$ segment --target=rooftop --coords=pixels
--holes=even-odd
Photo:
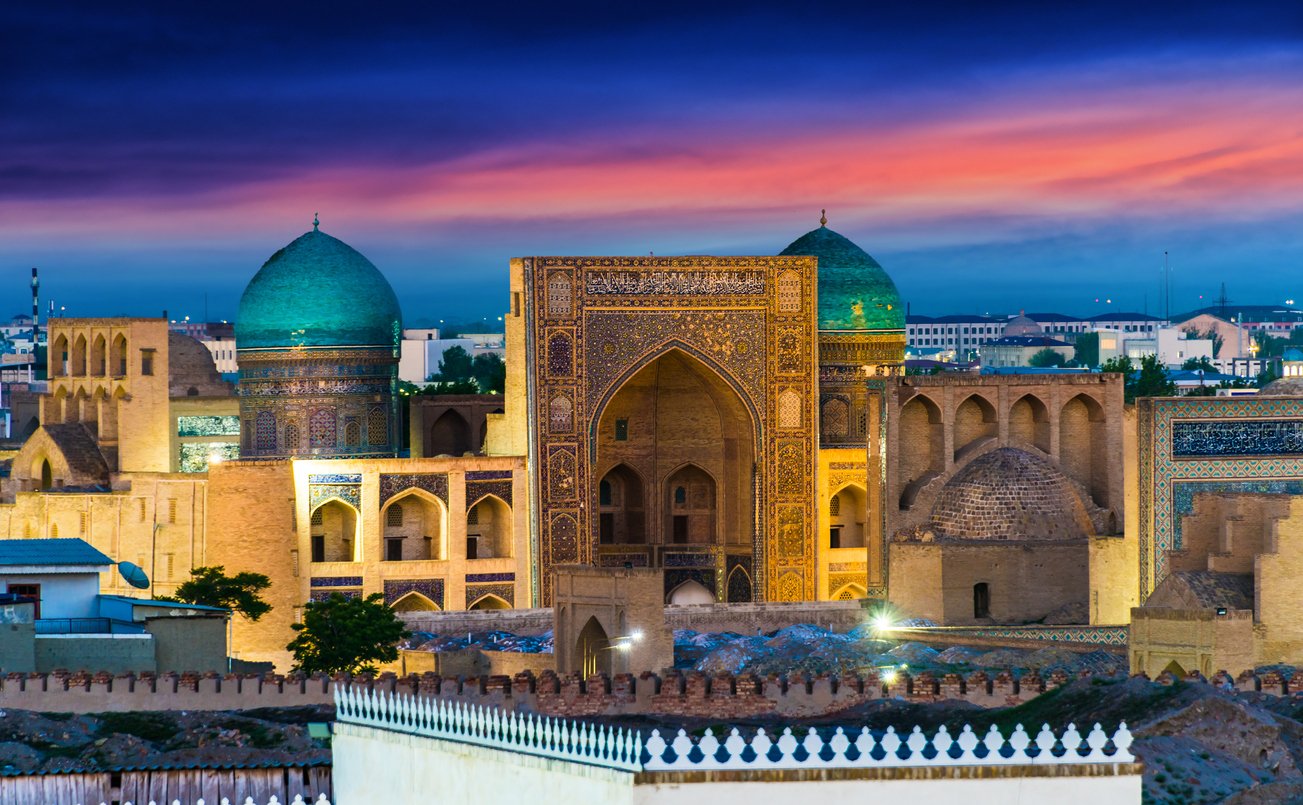
[[[0,566],[113,565],[113,560],[80,538],[55,538],[53,539],[18,539],[0,540]]]

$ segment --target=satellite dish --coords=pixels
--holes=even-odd
[[[150,581],[146,573],[138,566],[133,563],[125,561],[121,561],[117,565],[120,574],[127,583],[138,589],[148,589],[150,586]]]

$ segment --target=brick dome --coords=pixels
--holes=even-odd
[[[1012,448],[1000,448],[980,456],[954,476],[940,492],[932,509],[928,527],[939,537],[947,539],[982,540],[1056,540],[1083,538],[1094,532],[1076,486],[1059,469],[1044,459],[1025,451]]]

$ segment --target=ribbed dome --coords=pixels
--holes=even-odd
[[[241,299],[236,328],[237,345],[240,350],[302,346],[386,346],[395,344],[401,336],[401,312],[395,293],[383,275],[368,259],[343,242],[315,229],[301,236],[269,258],[247,286]]]
[[[818,258],[818,325],[821,330],[837,330],[904,331],[904,314],[896,285],[878,262],[853,242],[823,225],[803,235],[780,253],[784,256],[813,256]]]
[[[1043,334],[1044,330],[1036,321],[1025,315],[1021,314],[1009,320],[1004,327],[1002,334],[1005,336],[1020,336],[1039,335]]]
[[[940,492],[932,509],[929,527],[940,537],[951,539],[993,540],[1070,539],[1088,536],[1093,530],[1079,494],[1069,478],[1049,462],[1028,452],[1012,448],[1000,448],[980,456],[954,476]]]
[[[1278,379],[1269,383],[1260,390],[1257,396],[1293,397],[1303,397],[1303,377],[1295,377],[1291,376]]]

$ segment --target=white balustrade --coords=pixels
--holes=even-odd
[[[1006,738],[994,725],[981,737],[967,725],[954,737],[942,726],[929,737],[918,727],[903,737],[892,728],[877,736],[866,727],[857,732],[838,729],[826,740],[812,727],[800,737],[788,727],[775,738],[761,728],[748,741],[735,729],[721,742],[710,729],[696,741],[681,730],[668,740],[654,729],[644,743],[641,733],[569,720],[516,713],[453,701],[338,687],[336,691],[337,721],[628,771],[674,771],[755,769],[870,768],[926,766],[988,766],[1120,763],[1135,761],[1129,749],[1133,739],[1124,722],[1110,737],[1097,723],[1084,737],[1072,723],[1058,736],[1045,724],[1033,739],[1020,725]]]

